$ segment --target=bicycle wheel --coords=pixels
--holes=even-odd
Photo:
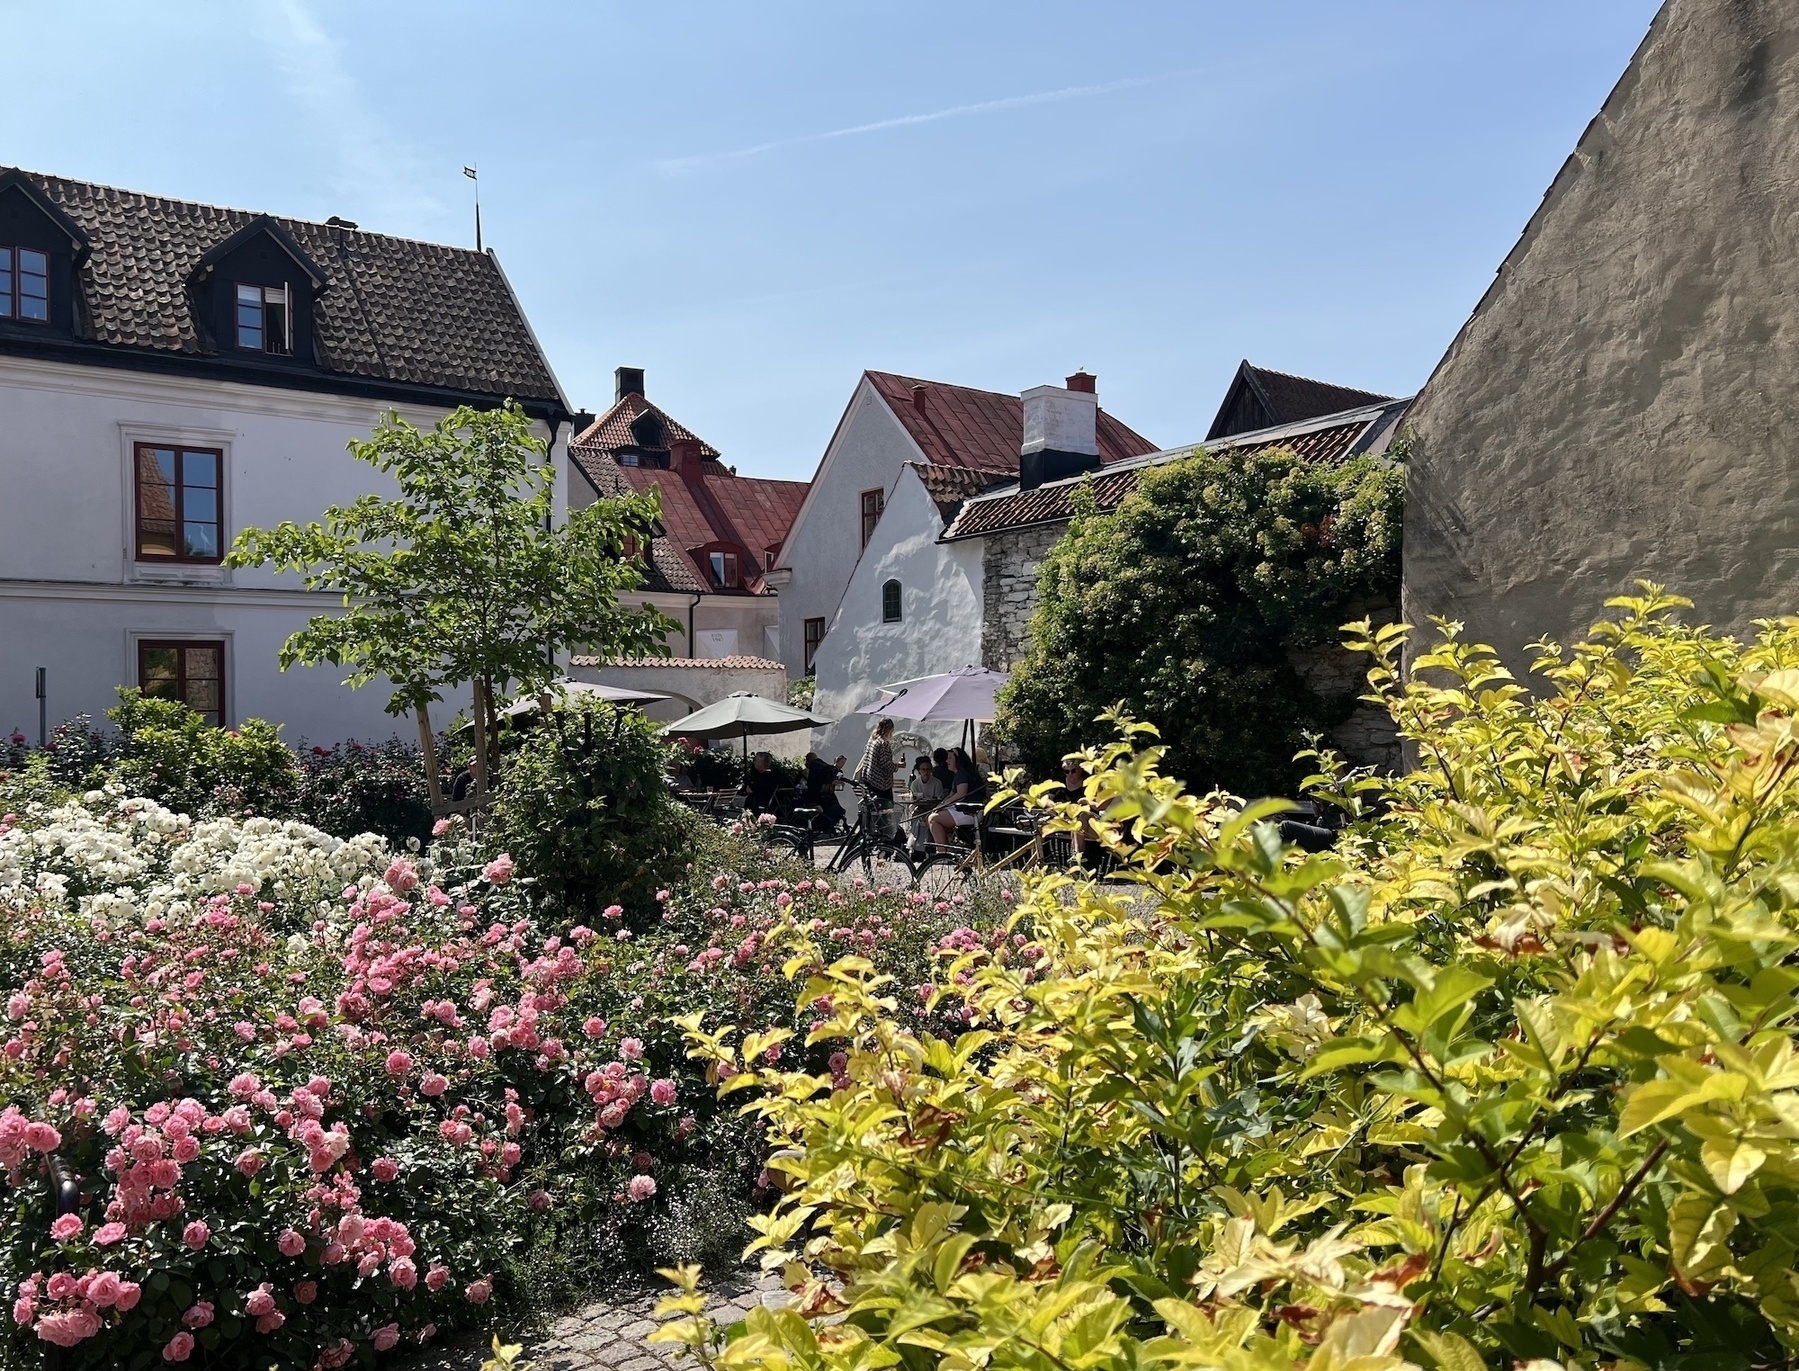
[[[859,877],[872,887],[899,890],[909,889],[914,885],[915,871],[912,860],[899,843],[888,839],[865,837],[845,847],[839,855],[838,871],[853,878]]]
[[[955,895],[964,893],[972,878],[972,871],[967,854],[940,852],[925,857],[917,864],[914,888],[930,897],[933,902],[947,900]]]

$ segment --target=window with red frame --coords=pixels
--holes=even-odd
[[[22,247],[0,246],[0,318],[40,323],[48,322],[48,258],[45,252]]]
[[[170,641],[138,640],[138,686],[144,695],[183,702],[204,717],[212,726],[222,726],[224,689],[224,645],[222,641]]]
[[[866,549],[884,510],[884,490],[874,489],[861,492],[861,548]]]

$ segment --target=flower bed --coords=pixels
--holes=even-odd
[[[831,945],[857,948],[914,986],[927,980],[935,943],[969,911],[775,869],[752,843],[718,836],[701,865],[659,898],[661,920],[633,930],[615,904],[590,927],[545,929],[533,917],[529,875],[504,858],[483,864],[454,830],[426,854],[396,855],[371,836],[343,842],[304,825],[259,819],[195,821],[146,801],[98,792],[0,820],[0,989],[7,1007],[0,1059],[3,1272],[15,1347],[62,1345],[72,1366],[195,1361],[330,1367],[436,1335],[625,1265],[716,1258],[737,1250],[763,1174],[760,1134],[717,1101],[686,1054],[676,1015],[756,1030],[796,1025],[794,1002],[767,929],[800,918]],[[54,1156],[81,1178],[75,1213],[55,1217],[46,1171]]]

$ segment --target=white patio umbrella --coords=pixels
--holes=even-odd
[[[881,715],[921,722],[958,720],[965,723],[971,752],[974,724],[992,722],[996,711],[995,695],[1009,680],[1009,675],[970,665],[956,670],[882,686],[883,697],[857,708],[856,714]]]
[[[665,694],[566,679],[554,683],[547,689],[553,710],[571,699],[586,698],[623,706],[651,703],[672,698]],[[499,718],[517,718],[540,709],[540,696],[528,695],[519,698],[497,713]],[[472,728],[472,721],[465,721],[456,731]]]
[[[806,711],[747,692],[736,692],[660,729],[664,736],[711,739],[736,737],[742,740],[744,753],[747,758],[747,738],[752,734],[777,734],[831,724],[833,720],[818,718]]]

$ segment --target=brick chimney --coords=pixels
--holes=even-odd
[[[622,400],[628,395],[645,396],[645,372],[643,368],[625,367],[621,366],[615,369],[615,403]]]
[[[670,466],[688,482],[700,482],[704,476],[702,446],[699,440],[692,438],[672,438],[670,442]]]
[[[1024,490],[1098,469],[1101,465],[1097,440],[1097,402],[1095,378],[1081,371],[1068,378],[1066,387],[1042,386],[1023,391],[1023,439],[1020,461],[1020,488]]]

